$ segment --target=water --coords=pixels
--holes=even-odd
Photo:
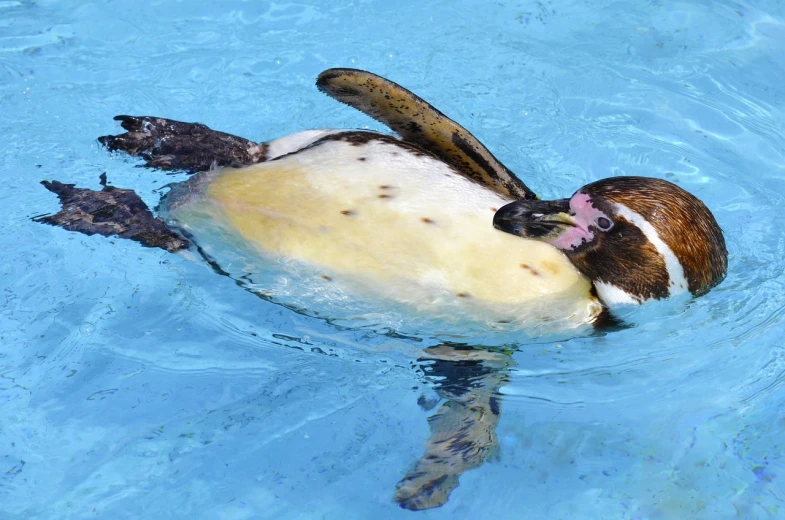
[[[132,160],[108,155],[93,139],[116,130],[111,117],[125,112],[190,120],[260,141],[310,127],[382,127],[317,92],[312,81],[325,67],[348,66],[369,69],[407,86],[471,130],[543,197],[562,197],[589,181],[617,173],[666,177],[696,194],[711,208],[726,233],[731,271],[721,286],[677,312],[654,316],[631,328],[599,337],[560,338],[520,344],[503,395],[498,452],[493,460],[465,474],[445,507],[415,514],[428,518],[782,518],[784,512],[785,352],[782,345],[785,241],[779,221],[785,190],[785,10],[780,2],[468,2],[205,2],[103,2],[0,1],[0,205],[5,225],[0,240],[3,301],[0,311],[0,510],[1,518],[402,518],[413,515],[391,502],[393,487],[422,453],[430,413],[416,403],[435,398],[416,353],[434,339],[397,337],[384,330],[342,328],[257,298],[202,264],[119,240],[83,236],[32,223],[29,217],[56,210],[56,199],[37,183],[52,178],[95,189],[104,170],[116,185],[135,189],[152,206],[172,178],[138,168]]]

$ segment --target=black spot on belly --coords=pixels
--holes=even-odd
[[[333,279],[333,278],[327,275],[323,274],[322,273],[321,278],[322,278],[327,281],[332,281]]]
[[[341,211],[341,214],[348,216],[352,216],[356,215],[356,212],[352,210],[345,210]]]
[[[364,162],[368,159],[365,157],[360,157],[356,159],[361,162]]]
[[[384,190],[389,190],[394,188],[393,186],[389,185],[381,185],[380,184],[379,189]]]
[[[426,217],[422,217],[421,220],[423,223],[428,224],[435,224],[435,221],[431,219]]]
[[[532,275],[537,276],[541,276],[540,272],[536,269],[527,264],[523,263],[522,262],[521,267],[522,268],[530,272]]]
[[[465,292],[461,292],[456,294],[456,296],[460,298],[467,298],[471,296],[469,293]]]
[[[383,199],[389,199],[393,198],[393,196],[388,194],[382,194],[378,195],[378,198]]]

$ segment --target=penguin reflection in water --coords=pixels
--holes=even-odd
[[[98,192],[51,180],[42,183],[59,197],[62,211],[36,220],[86,234],[115,235],[172,252],[196,250],[218,272],[226,275],[214,237],[217,233],[270,258],[293,259],[326,285],[339,284],[346,294],[394,302],[422,314],[530,330],[549,324],[551,330],[570,330],[607,324],[615,306],[644,303],[686,293],[702,295],[724,278],[728,264],[723,234],[704,203],[668,181],[641,177],[615,177],[591,183],[564,200],[542,201],[466,130],[405,88],[371,73],[350,69],[331,69],[320,74],[316,85],[322,91],[387,125],[401,137],[358,130],[309,130],[259,144],[203,126],[154,117],[117,116],[126,133],[98,138],[107,148],[143,158],[149,168],[197,173],[186,181],[172,186],[154,215],[134,191],[106,185]],[[403,508],[424,509],[444,505],[463,472],[480,465],[497,446],[495,430],[501,411],[497,391],[505,382],[511,358],[505,353],[442,344],[424,350],[422,357],[443,403],[429,420],[431,432],[423,456],[398,484],[394,498]],[[231,275],[242,285],[249,278]]]

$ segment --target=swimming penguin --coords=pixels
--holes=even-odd
[[[136,238],[144,243],[168,228],[175,241],[185,236],[198,244],[217,234],[230,236],[270,258],[287,258],[319,271],[319,278],[340,285],[347,294],[370,294],[402,303],[413,310],[455,320],[513,324],[517,329],[547,323],[559,330],[597,321],[607,306],[665,298],[687,291],[699,296],[725,277],[727,255],[721,230],[708,209],[698,199],[670,182],[651,178],[618,176],[581,187],[569,200],[542,201],[471,134],[408,90],[372,73],[349,69],[330,69],[317,79],[318,89],[390,126],[402,139],[374,132],[353,130],[319,130],[302,132],[260,144],[197,125],[150,117],[117,116],[127,133],[98,139],[109,148],[145,158],[148,166],[164,169],[183,169],[201,173],[173,187],[161,206],[155,232],[140,233]],[[40,220],[87,232],[89,218],[78,219],[63,213]],[[107,227],[107,218],[91,220],[92,232],[117,235],[116,222]],[[66,187],[45,184],[63,198]],[[207,251],[220,263],[221,250]],[[71,212],[80,206],[70,199]]]
[[[246,254],[224,261],[223,250],[230,245],[269,258],[281,260],[297,272],[300,282],[339,286],[343,294],[398,302],[418,314],[530,330],[546,324],[558,331],[601,322],[610,308],[620,304],[638,304],[686,293],[701,295],[725,278],[728,257],[721,229],[709,210],[695,197],[668,181],[641,177],[615,177],[588,184],[566,199],[544,202],[467,131],[408,90],[374,74],[352,69],[330,69],[317,79],[318,89],[384,123],[401,137],[360,130],[311,130],[260,143],[212,130],[204,125],[151,117],[117,116],[127,133],[98,139],[109,149],[144,158],[148,167],[197,173],[186,181],[173,186],[154,215],[134,191],[109,186],[102,175],[102,190],[96,191],[54,181],[42,183],[59,197],[62,211],[36,220],[87,234],[115,235],[174,252],[197,249],[221,273],[241,257],[240,273],[256,266]],[[464,392],[454,392],[432,421],[428,447],[416,468],[399,483],[396,500],[405,507],[419,509],[443,505],[461,473],[480,464],[495,447],[499,404],[494,394],[505,378],[497,371],[485,371],[481,379],[466,378]],[[464,351],[453,349],[432,359],[456,362],[449,366],[486,366],[489,360],[466,362]],[[479,389],[471,381],[488,381],[487,388]],[[493,362],[507,367],[511,360]]]

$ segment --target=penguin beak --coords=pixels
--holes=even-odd
[[[495,228],[520,237],[545,240],[550,240],[556,238],[568,229],[575,226],[574,220],[570,213],[569,198],[554,201],[524,200],[515,201],[504,206],[495,213],[493,223]]]

